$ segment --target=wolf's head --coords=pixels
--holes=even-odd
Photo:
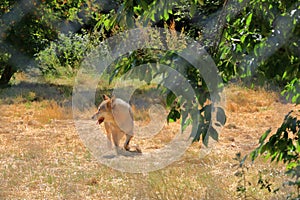
[[[113,104],[115,100],[115,97],[110,98],[106,95],[103,95],[103,100],[98,107],[98,109],[96,113],[92,116],[92,119],[98,119],[98,123],[100,124],[101,123],[105,120],[109,120],[113,117],[112,114]]]

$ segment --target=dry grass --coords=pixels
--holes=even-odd
[[[271,105],[275,102],[279,100],[279,94],[271,91],[266,91],[265,89],[261,88],[255,89],[257,90],[252,90],[247,88],[243,88],[235,85],[232,85],[226,89],[227,91],[227,97],[226,95],[227,103],[227,110],[231,112],[258,112],[267,109],[269,109]]]
[[[53,100],[49,101],[43,101],[39,103],[41,105],[37,106],[33,105],[33,107],[36,107],[35,111],[32,117],[42,123],[46,123],[51,121],[53,119],[61,120],[70,119],[72,118],[72,111],[70,107],[62,107],[59,105]]]
[[[119,172],[100,164],[96,160],[82,143],[78,135],[72,119],[70,108],[56,101],[43,99],[39,101],[34,100],[41,92],[30,93],[32,100],[28,100],[28,92],[22,96],[15,96],[10,100],[2,98],[0,126],[0,199],[173,199],[229,199],[241,199],[236,191],[237,184],[240,179],[234,175],[237,170],[233,158],[237,152],[248,153],[256,147],[258,139],[263,132],[271,126],[274,130],[280,125],[284,116],[294,106],[282,103],[277,99],[277,94],[262,90],[253,91],[235,86],[230,86],[227,90],[227,123],[220,136],[220,141],[209,147],[210,153],[202,157],[201,144],[195,143],[188,149],[181,159],[161,170],[143,174],[132,174]],[[248,199],[283,199],[293,188],[282,188],[281,183],[289,179],[284,174],[284,167],[280,165],[269,164],[260,159],[252,165],[248,161],[246,164],[249,168],[245,177],[251,182],[247,189]],[[172,123],[165,126],[163,130],[150,140],[132,141],[139,144],[143,151],[149,151],[161,147],[172,139],[179,129],[179,123]],[[260,189],[256,179],[260,170],[264,178],[269,179],[273,188],[280,187],[280,191],[275,194]],[[137,117],[137,123],[145,123],[142,110]]]

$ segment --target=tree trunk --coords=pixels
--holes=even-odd
[[[3,72],[2,72],[0,80],[0,87],[7,86],[11,78],[16,71],[9,63],[7,66],[6,64]]]

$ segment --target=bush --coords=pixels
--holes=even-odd
[[[59,34],[58,39],[50,43],[49,47],[44,50],[39,52],[36,56],[36,60],[38,61],[40,70],[41,70],[44,76],[57,77],[71,77],[76,73],[79,68],[81,63],[88,52],[98,43],[97,34],[92,34],[85,33],[81,34],[75,33],[71,33],[67,34]]]

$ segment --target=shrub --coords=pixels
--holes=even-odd
[[[62,77],[66,76],[69,77],[73,76],[79,68],[81,63],[88,52],[98,43],[97,34],[89,34],[84,32],[83,34],[74,33],[64,34],[60,34],[57,40],[51,42],[48,48],[36,54],[36,60],[38,61],[40,70],[42,71],[43,75],[47,76]]]

